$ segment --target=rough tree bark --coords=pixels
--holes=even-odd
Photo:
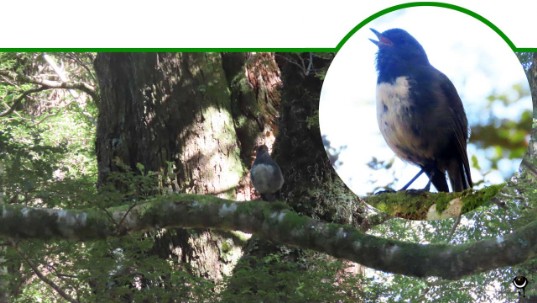
[[[106,183],[110,172],[127,170],[138,171],[141,163],[145,171],[160,172],[160,189],[164,192],[178,192],[216,195],[235,199],[239,190],[239,182],[244,174],[244,166],[240,158],[233,118],[231,114],[231,96],[226,75],[223,69],[221,56],[216,53],[143,53],[107,54],[98,54],[95,65],[101,91],[97,137],[97,152],[100,184]],[[179,261],[188,263],[194,274],[218,281],[227,269],[220,254],[222,237],[205,229],[195,230],[175,229],[155,238],[154,253],[164,257],[174,255]]]
[[[272,63],[274,54],[224,53],[140,53],[108,54],[103,53],[98,55],[95,66],[98,77],[102,100],[99,104],[99,116],[97,134],[97,151],[99,174],[99,184],[105,185],[111,172],[129,170],[137,172],[142,166],[145,171],[159,172],[161,192],[208,194],[239,200],[248,200],[254,197],[246,176],[255,146],[262,142],[270,146],[276,132],[277,107],[280,100],[278,89],[280,84],[278,71]],[[222,243],[227,239],[216,232],[212,232],[205,229],[195,230],[176,229],[155,237],[154,253],[163,257],[174,256],[181,262],[188,263],[194,274],[214,281],[221,280],[224,273],[229,273],[233,263],[222,256]],[[120,190],[123,184],[115,184]]]
[[[322,143],[318,122],[319,101],[322,84],[323,73],[331,63],[332,54],[294,53],[286,53],[277,55],[278,64],[282,70],[284,87],[282,93],[284,101],[282,108],[281,133],[277,140],[276,157],[279,161],[281,166],[286,167],[286,197],[292,207],[299,212],[331,222],[351,223],[353,214],[357,207],[355,195],[348,191],[337,176],[328,159]]]
[[[282,189],[282,198],[297,212],[329,222],[352,224],[360,228],[367,228],[360,211],[356,196],[348,190],[337,176],[328,159],[322,143],[318,122],[319,100],[323,75],[333,58],[333,54],[295,53],[276,53],[275,60],[278,67],[281,71],[282,91],[279,125],[279,131],[274,148],[273,157],[281,167],[286,181]],[[253,294],[261,292],[277,292],[276,285],[264,285],[271,289],[260,289],[262,283],[251,278],[249,279],[241,277],[254,277],[254,272],[271,265],[263,260],[267,255],[276,254],[282,263],[296,264],[298,261],[308,263],[313,259],[301,249],[292,249],[253,237],[246,246],[245,254],[237,266],[227,292],[234,294],[240,293],[247,287]],[[363,270],[350,261],[347,267],[356,272]],[[290,266],[291,270],[297,270],[297,267]],[[307,270],[307,265],[301,270]]]
[[[276,160],[281,162],[286,181],[282,193],[296,211],[332,222],[351,223],[357,208],[355,198],[340,182],[327,159],[320,137],[318,125],[318,105],[322,80],[318,72],[326,70],[333,54],[319,56],[309,53],[273,54],[223,53],[182,53],[178,54],[99,54],[95,63],[101,91],[100,113],[97,134],[97,150],[100,184],[106,183],[110,172],[128,170],[137,171],[142,163],[144,170],[161,172],[163,177],[162,187],[171,192],[210,194],[241,200],[253,198],[248,181],[241,178],[249,167],[255,146],[263,142],[270,147],[276,137],[278,141],[274,147]],[[179,251],[183,254],[177,258],[193,265],[197,274],[215,280],[221,279],[224,271],[219,246],[223,238],[206,230],[196,231],[176,230],[155,240],[155,250],[158,255],[167,256]],[[262,256],[280,248],[256,243],[255,247],[263,247],[258,253]],[[169,249],[169,242],[180,249]],[[283,82],[283,100],[279,89]]]

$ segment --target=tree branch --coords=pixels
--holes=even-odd
[[[468,190],[463,192],[447,193],[439,193],[421,192],[418,194],[405,191],[401,191],[393,193],[385,193],[364,197],[363,200],[368,204],[392,216],[413,220],[430,220],[433,216],[435,221],[439,218],[455,217],[459,215],[473,210],[490,202],[501,190],[505,184],[497,184],[477,191],[473,190]],[[451,202],[455,199],[459,199],[462,204],[459,212],[450,209]],[[432,216],[428,213],[434,204],[436,210]]]
[[[62,288],[46,277],[28,257],[24,253],[19,250],[16,244],[13,245],[13,246],[17,252],[21,257],[28,265],[39,279],[48,285],[53,289],[63,298],[68,301],[72,303],[80,303],[79,301],[73,298],[66,293]]]
[[[31,77],[21,74],[16,73],[11,71],[4,70],[0,70],[0,76],[2,76],[6,79],[16,80],[18,82],[40,85],[43,89],[76,89],[84,92],[91,96],[95,102],[99,102],[98,95],[94,88],[86,83],[82,82],[73,83],[69,82],[62,82],[54,81],[46,79],[42,79],[35,77]]]
[[[235,202],[209,196],[189,195],[178,195],[158,198],[130,209],[130,205],[108,209],[113,219],[108,218],[101,209],[81,210],[41,209],[7,205],[0,205],[0,235],[24,239],[37,238],[44,239],[57,238],[73,240],[101,239],[133,232],[157,228],[179,227],[188,228],[210,228],[224,230],[237,230],[255,234],[273,242],[324,252],[335,257],[347,259],[378,270],[418,277],[435,276],[447,279],[457,279],[464,276],[506,266],[510,266],[524,262],[535,257],[537,253],[537,220],[508,235],[502,235],[495,238],[459,245],[410,243],[367,235],[350,226],[322,222],[293,212],[283,203],[268,203],[259,201]]]
[[[29,96],[31,94],[45,90],[49,89],[45,87],[40,87],[38,88],[30,89],[26,91],[25,91],[18,97],[8,109],[2,112],[0,112],[0,117],[3,117],[8,115],[15,111],[15,110],[23,100]]]

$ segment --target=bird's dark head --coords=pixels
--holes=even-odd
[[[256,156],[254,161],[254,165],[257,164],[262,163],[266,163],[272,161],[270,155],[269,151],[267,146],[263,144],[263,145],[258,146],[256,149]]]
[[[265,145],[261,145],[257,147],[256,152],[256,156],[261,156],[259,155],[267,154],[268,152],[268,147]]]
[[[410,66],[421,65],[428,65],[429,62],[425,51],[419,42],[412,36],[404,30],[396,28],[387,30],[381,33],[372,28],[371,30],[377,37],[379,41],[370,39],[379,49],[377,53],[376,66],[378,72],[396,72],[400,69],[404,69]]]

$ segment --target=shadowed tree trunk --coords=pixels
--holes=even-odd
[[[353,224],[360,228],[362,223],[356,198],[343,184],[334,171],[323,147],[318,122],[319,97],[322,85],[322,78],[332,59],[333,54],[291,53],[276,53],[276,61],[281,71],[282,89],[281,117],[279,121],[279,134],[276,139],[273,157],[282,169],[285,180],[281,195],[295,211],[330,222]],[[300,288],[299,281],[285,282],[285,286],[277,283],[279,274],[285,276],[285,271],[293,272],[307,272],[315,262],[319,262],[319,254],[312,253],[271,243],[254,237],[249,242],[245,249],[245,254],[237,266],[229,287],[223,298],[231,302],[231,298],[240,297],[245,300],[255,300],[260,293],[276,293],[282,295],[277,299],[286,301],[288,295]],[[362,268],[349,261],[344,267],[347,271],[362,272]],[[277,255],[278,264],[268,261],[271,255]],[[264,279],[274,280],[276,283],[263,284]],[[268,277],[260,274],[268,272]],[[278,270],[271,269],[277,265]],[[244,293],[245,288],[250,292]]]
[[[230,92],[219,54],[214,53],[134,54],[99,54],[95,62],[102,98],[99,108],[99,116],[97,134],[97,150],[100,184],[105,183],[110,172],[128,169],[138,171],[141,163],[144,171],[160,172],[160,189],[164,191],[219,195],[234,198],[237,193],[239,182],[244,172],[244,167],[240,160],[231,111]],[[224,265],[220,262],[219,243],[223,239],[207,230],[186,231],[177,230],[170,234],[166,233],[158,238],[155,244],[156,253],[163,256],[175,254],[178,260],[190,263],[195,274],[215,280],[221,279]]]
[[[208,194],[239,200],[248,200],[253,197],[249,181],[246,177],[256,145],[260,143],[271,145],[277,131],[280,77],[273,54],[223,53],[120,53],[110,54],[102,53],[96,58],[95,67],[98,77],[102,100],[99,104],[99,116],[97,134],[97,151],[100,186],[107,184],[111,173],[129,171],[140,173],[158,172],[158,190],[162,193],[170,192]],[[221,280],[224,273],[229,273],[241,248],[236,246],[231,250],[236,257],[231,260],[226,236],[207,230],[189,230],[177,229],[156,234],[153,253],[164,258],[171,257],[181,263],[187,264],[192,274],[214,281]],[[115,180],[113,185],[121,191],[129,186]]]
[[[322,84],[322,78],[332,59],[332,54],[292,53],[278,55],[277,60],[282,72],[284,85],[282,94],[285,101],[282,106],[281,133],[277,140],[277,146],[275,158],[279,160],[281,166],[286,167],[286,193],[288,202],[298,212],[330,222],[351,223],[352,214],[356,211],[356,197],[343,184],[332,167],[324,149],[321,138],[318,119],[319,101]]]
[[[212,53],[176,54],[155,54],[100,54],[95,63],[102,95],[97,135],[97,149],[100,183],[105,182],[108,172],[118,170],[124,165],[133,170],[137,170],[136,163],[142,163],[147,171],[162,171],[171,178],[163,181],[163,186],[171,191],[206,194],[223,194],[235,197],[237,185],[244,171],[240,160],[231,111],[230,93],[219,54]]]

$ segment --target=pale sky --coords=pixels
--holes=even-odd
[[[377,48],[368,38],[377,38],[368,28],[373,28],[381,32],[391,28],[401,28],[406,30],[420,42],[426,51],[431,64],[448,76],[455,85],[463,102],[470,125],[490,114],[481,111],[487,96],[494,92],[509,92],[514,84],[523,84],[529,91],[529,86],[523,70],[514,53],[500,36],[486,25],[473,17],[457,11],[435,7],[414,7],[392,12],[382,16],[365,25],[351,37],[337,54],[327,73],[322,89],[320,105],[320,117],[321,133],[326,136],[334,148],[345,146],[338,158],[343,164],[337,170],[341,178],[356,194],[363,195],[371,191],[375,182],[386,184],[398,177],[397,189],[407,183],[419,170],[416,166],[407,164],[397,159],[390,171],[383,170],[375,171],[368,168],[366,164],[374,157],[380,160],[388,161],[395,156],[384,141],[377,127],[375,100],[376,75],[374,60]],[[503,173],[518,169],[519,161],[503,161],[499,162],[502,171],[482,176],[479,171],[472,169],[472,177],[474,181],[485,180],[488,185],[503,182],[504,178]],[[502,115],[507,118],[519,115],[522,109],[532,109],[531,97],[527,97],[518,107],[496,108],[494,115]],[[476,155],[482,166],[488,167],[481,153],[476,153],[475,146],[468,146],[469,157]],[[426,183],[428,178],[424,175],[413,184],[412,188],[422,188]]]

